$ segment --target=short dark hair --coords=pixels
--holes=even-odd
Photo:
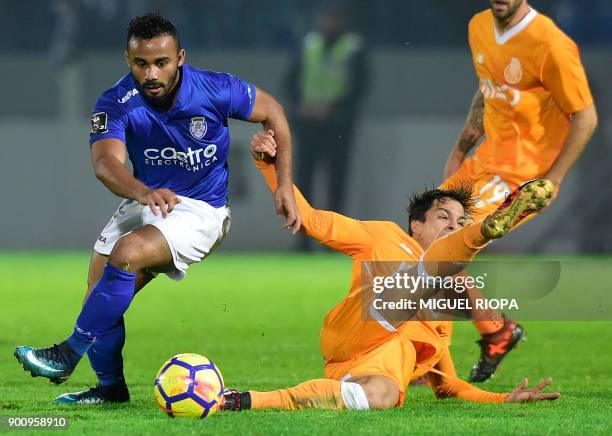
[[[140,16],[136,16],[131,19],[127,28],[127,44],[129,48],[130,39],[134,38],[144,40],[149,40],[162,35],[167,35],[171,36],[176,40],[178,49],[180,49],[180,40],[178,31],[174,25],[167,19],[157,12],[156,11]]]
[[[466,216],[470,217],[476,202],[476,198],[472,194],[472,184],[465,183],[456,186],[452,186],[447,189],[440,189],[436,188],[427,190],[420,194],[413,194],[410,200],[407,210],[409,217],[409,235],[412,236],[412,231],[410,223],[415,220],[421,222],[425,222],[425,217],[426,213],[432,206],[435,201],[447,198],[454,200],[460,203],[464,209]]]

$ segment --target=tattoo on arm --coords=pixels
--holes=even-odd
[[[457,143],[457,148],[466,154],[478,141],[484,133],[483,116],[484,118],[484,97],[479,88],[471,101],[472,102],[463,132]]]
[[[466,153],[470,151],[474,145],[475,145],[476,141],[473,137],[464,137],[462,136],[457,143],[457,149],[463,153]]]
[[[472,103],[468,117],[468,122],[473,129],[479,132],[484,132],[483,122],[484,112],[484,96],[479,89],[473,97]]]

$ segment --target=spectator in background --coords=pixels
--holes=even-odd
[[[348,30],[345,10],[338,4],[323,10],[318,19],[318,30],[311,31],[303,39],[301,47],[287,72],[286,83],[292,120],[298,142],[297,155],[297,180],[306,198],[313,198],[312,188],[315,171],[320,168],[327,171],[328,209],[342,212],[351,157],[352,139],[355,122],[368,84],[368,70],[362,37]],[[308,238],[302,238],[300,248],[306,250],[310,248]]]

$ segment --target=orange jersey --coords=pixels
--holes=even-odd
[[[329,222],[329,227],[334,232],[333,248],[353,257],[352,274],[348,295],[325,316],[321,336],[321,349],[326,362],[334,362],[343,361],[367,352],[379,346],[398,333],[398,329],[382,317],[377,321],[373,320],[371,314],[366,318],[363,309],[363,292],[369,291],[362,288],[362,275],[363,262],[400,261],[416,265],[424,251],[418,243],[408,235],[395,223],[380,221],[360,221],[336,214]],[[418,330],[423,328],[420,322],[412,322]],[[437,342],[437,338],[430,338],[426,342],[432,344]]]
[[[570,127],[571,114],[589,107],[593,102],[585,72],[581,62],[576,44],[556,26],[551,19],[531,9],[530,13],[517,24],[500,35],[491,11],[487,10],[475,15],[469,23],[469,42],[476,73],[480,80],[480,89],[485,98],[484,125],[486,140],[477,148],[474,159],[477,170],[499,175],[506,180],[519,184],[523,181],[544,175],[561,151]]]

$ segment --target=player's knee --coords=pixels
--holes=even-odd
[[[139,246],[128,238],[123,238],[119,239],[113,248],[108,258],[108,263],[131,272],[137,272],[139,267],[138,265],[141,255]]]
[[[99,276],[95,278],[90,275],[87,279],[87,290],[86,294],[85,299],[86,300],[99,280]]]
[[[370,409],[387,409],[395,407],[399,398],[399,391],[396,386],[392,385],[389,383],[376,380],[369,383],[364,384],[363,387],[367,397],[368,403]]]
[[[368,400],[368,404],[370,409],[386,409],[393,408],[397,404],[398,394],[394,395],[390,392],[378,389],[367,391],[366,389],[366,395]]]

